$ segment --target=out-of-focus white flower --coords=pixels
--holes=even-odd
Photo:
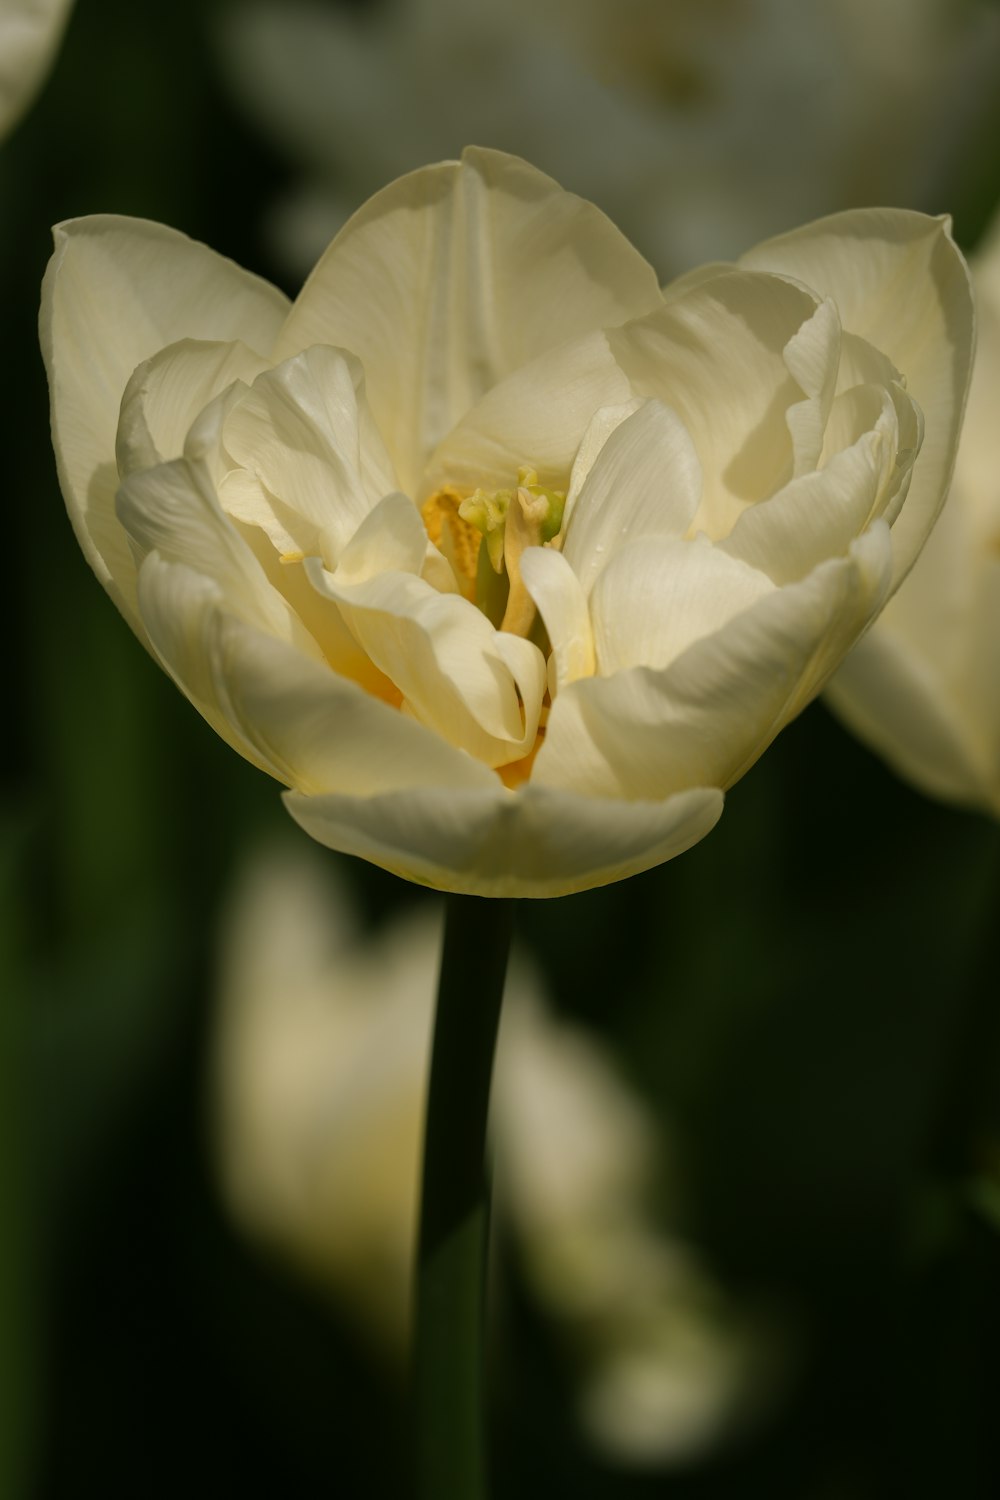
[[[61,225],[43,291],[42,338],[51,386],[53,435],[63,489],[81,547],[134,629],[202,714],[234,748],[285,784],[288,810],[319,841],[426,884],[482,895],[554,896],[616,880],[673,857],[711,830],[728,788],[817,692],[911,565],[937,513],[950,476],[971,360],[972,316],[966,269],[943,221],[892,209],[839,215],[760,246],[735,267],[708,267],[661,293],[652,269],[599,212],[516,158],[471,148],[460,161],[425,169],[390,185],[353,218],[330,247],[295,302],[178,233],[141,221],[101,216]]]
[[[831,0],[816,6],[793,0],[446,0],[392,0],[359,13],[322,5],[259,0],[231,7],[220,50],[234,90],[249,112],[303,169],[304,183],[273,214],[276,244],[296,274],[308,268],[350,211],[384,181],[425,161],[457,154],[469,139],[523,155],[606,210],[666,278],[714,256],[735,257],[747,245],[812,217],[868,201],[936,205],[937,182],[925,182],[929,162],[942,175],[941,152],[966,101],[957,99],[956,77],[972,47],[1000,59],[1000,33],[982,0]]]
[[[906,779],[928,794],[1000,816],[1000,420],[1000,222],[971,263],[977,306],[978,344],[968,406],[951,493],[919,562],[884,614],[829,685],[828,700],[849,727]]]
[[[216,1155],[226,1198],[234,1215],[251,1233],[329,1287],[343,1308],[385,1349],[403,1357],[408,1336],[424,1102],[430,1047],[440,922],[428,911],[402,920],[365,940],[330,873],[306,844],[255,858],[234,897],[222,943],[214,1095]],[[541,1305],[560,1326],[579,1376],[580,1415],[597,1442],[624,1461],[650,1464],[689,1455],[711,1442],[742,1409],[755,1356],[754,1338],[689,1249],[654,1225],[650,1205],[660,1166],[660,1135],[597,1041],[577,1026],[553,1019],[531,966],[516,956],[509,982],[496,1064],[492,1118],[498,1215],[506,1217]]]
[[[72,0],[0,0],[0,136],[5,135],[24,112],[44,80],[62,35]]]

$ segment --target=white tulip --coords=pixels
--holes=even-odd
[[[905,778],[930,795],[1000,816],[1000,428],[996,417],[1000,393],[1000,228],[998,224],[971,264],[977,305],[978,345],[967,413],[950,496],[917,565],[882,617],[830,683],[827,699],[848,726]]]
[[[462,158],[403,177],[369,202],[335,239],[295,302],[178,233],[141,221],[101,216],[61,225],[43,292],[42,339],[51,385],[53,435],[64,493],[84,553],[134,629],[202,714],[234,748],[285,784],[288,810],[319,841],[425,884],[476,895],[552,896],[623,878],[682,852],[714,826],[726,789],[815,694],[912,564],[937,514],[950,477],[971,361],[972,317],[966,270],[944,221],[893,209],[839,215],[760,247],[736,267],[710,267],[661,292],[651,268],[599,212],[516,158],[471,148]]]

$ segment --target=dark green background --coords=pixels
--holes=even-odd
[[[217,1202],[204,1147],[214,919],[241,856],[261,832],[286,825],[276,788],[218,742],[134,641],[79,556],[56,486],[34,318],[52,221],[82,213],[114,210],[168,221],[276,280],[259,235],[262,211],[290,172],[237,115],[224,94],[209,39],[213,12],[192,0],[156,7],[117,0],[80,0],[47,90],[0,152],[3,423],[3,774],[0,827],[0,1494],[16,1500],[253,1495],[406,1496],[403,1399],[322,1299],[239,1238]],[[901,784],[814,705],[731,795],[719,829],[684,858],[619,886],[554,903],[522,904],[518,918],[560,1009],[599,1030],[678,1141],[686,1230],[734,1295],[773,1310],[791,1336],[784,1394],[742,1441],[692,1469],[637,1478],[602,1466],[575,1431],[567,1366],[508,1254],[493,1417],[498,1495],[884,1500],[894,1496],[990,1497],[1000,1492],[995,1413],[1000,1410],[1000,1234],[988,1202],[1000,1196],[999,830],[984,819],[933,805]],[[958,233],[970,249],[1000,192],[1000,145],[984,140],[955,185]],[[393,910],[431,898],[372,868],[330,855],[350,877],[374,933]]]

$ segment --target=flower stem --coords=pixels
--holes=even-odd
[[[489,1196],[485,1149],[491,1074],[512,930],[513,901],[451,895],[448,900],[427,1103],[416,1303],[415,1389],[417,1492],[421,1500],[486,1500],[483,1339]]]

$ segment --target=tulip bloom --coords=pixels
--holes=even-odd
[[[662,291],[651,268],[600,212],[514,157],[475,149],[394,182],[352,217],[294,301],[174,230],[107,215],[61,225],[43,291],[42,340],[51,384],[54,445],[69,512],[88,560],[142,640],[208,721],[235,749],[285,784],[288,810],[319,841],[440,889],[483,895],[553,896],[622,878],[678,854],[711,830],[729,787],[817,692],[914,562],[950,480],[972,354],[972,313],[966,271],[944,221],[891,209],[839,215],[760,246],[735,267],[711,266]]]
[[[847,725],[901,775],[928,794],[1000,816],[1000,437],[996,406],[1000,391],[1000,224],[971,264],[977,298],[978,346],[967,414],[949,500],[915,569],[878,622],[830,684],[828,700]]]

